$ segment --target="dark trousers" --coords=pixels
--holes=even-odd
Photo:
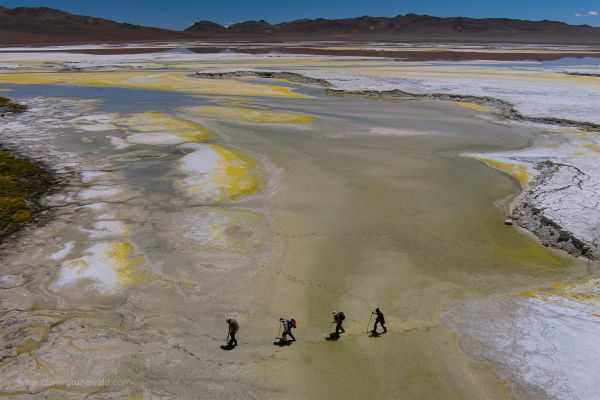
[[[287,340],[286,336],[289,335],[295,342],[295,338],[291,332],[291,329],[285,329],[282,334],[282,338],[283,340]]]
[[[230,346],[237,346],[237,341],[235,337],[236,333],[234,332],[232,332],[228,335],[230,336],[230,340],[228,344]]]
[[[386,326],[385,328],[385,324],[384,320],[377,318],[375,322],[374,329],[373,327],[373,332],[376,332],[378,324],[381,324],[381,326],[384,330],[385,333],[387,330]]]
[[[342,322],[338,322],[336,325],[336,331],[335,329],[336,334],[339,334],[340,329],[342,333],[345,332],[344,328],[342,326]]]

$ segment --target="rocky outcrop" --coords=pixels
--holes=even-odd
[[[544,244],[555,247],[577,256],[584,256],[591,259],[600,259],[600,210],[598,199],[600,192],[600,181],[597,177],[589,175],[589,169],[586,171],[574,165],[559,163],[547,160],[537,164],[536,169],[540,172],[531,183],[529,188],[522,193],[512,213],[512,217],[521,226],[537,235]]]
[[[200,77],[222,79],[234,78],[251,77],[263,78],[282,79],[297,83],[313,85],[328,88],[332,86],[327,80],[323,79],[315,78],[298,73],[282,71],[260,71],[254,70],[252,71],[248,71],[200,72],[196,73],[196,76]]]

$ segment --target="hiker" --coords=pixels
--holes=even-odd
[[[336,327],[335,331],[336,335],[340,335],[339,334],[340,329],[342,333],[346,333],[343,327],[342,328],[342,324],[345,319],[345,314],[342,312],[332,311],[333,318],[335,323],[336,323]]]
[[[228,335],[230,339],[228,343],[228,346],[233,347],[237,346],[237,341],[235,336],[237,331],[239,330],[239,326],[238,322],[234,319],[227,319],[226,321],[228,325]]]
[[[374,326],[372,332],[373,334],[377,334],[377,325],[381,323],[381,327],[384,329],[384,333],[386,333],[387,329],[385,325],[385,320],[384,315],[380,310],[379,308],[376,308],[374,312],[371,313],[377,315]]]
[[[292,341],[296,341],[296,340],[292,333],[292,329],[296,329],[296,320],[292,318],[292,319],[285,320],[282,318],[280,318],[280,321],[283,326],[283,332],[281,336],[281,340],[284,342],[288,341],[287,340],[287,336],[289,335],[291,337]]]

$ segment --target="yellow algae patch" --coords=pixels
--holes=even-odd
[[[600,305],[600,278],[594,278],[582,283],[572,284],[563,284],[553,285],[552,290],[553,294],[566,298],[590,305],[596,306]]]
[[[468,109],[479,112],[485,112],[490,111],[488,107],[483,105],[471,102],[455,101],[454,103],[459,106]]]
[[[600,278],[594,278],[583,282],[566,284],[557,284],[553,285],[549,288],[519,293],[520,297],[530,298],[534,298],[548,302],[557,304],[561,303],[563,306],[571,308],[576,307],[576,304],[563,303],[561,299],[569,300],[590,306],[596,307],[600,306]],[[592,313],[591,315],[596,315]]]
[[[21,84],[59,84],[104,87],[117,87],[166,91],[172,91],[206,95],[262,96],[269,97],[300,98],[309,97],[295,92],[291,88],[280,86],[258,84],[229,80],[221,80],[190,77],[187,73],[181,72],[111,72],[73,73],[36,73],[0,74],[0,83]]]
[[[591,143],[589,144],[584,145],[584,147],[592,151],[600,153],[600,146]]]
[[[478,159],[483,162],[490,167],[501,171],[510,175],[518,180],[520,184],[523,189],[527,187],[529,183],[530,177],[530,173],[525,165],[515,164],[510,163],[487,158],[483,158],[479,157]]]
[[[149,275],[146,271],[138,269],[144,262],[144,256],[134,256],[131,244],[124,242],[119,242],[110,245],[109,249],[107,251],[107,255],[115,261],[117,266],[116,271],[121,285],[129,285],[136,284],[148,279]]]
[[[258,167],[253,159],[241,152],[212,144],[188,144],[181,147],[194,150],[182,158],[179,163],[181,169],[187,176],[177,182],[177,186],[189,195],[203,201],[216,202],[234,199],[242,195],[257,192],[261,186],[261,181],[259,177]]]
[[[214,133],[208,129],[196,123],[167,114],[150,112],[136,113],[124,119],[123,119],[120,125],[132,131],[140,132],[128,136],[127,141],[140,144],[171,145],[184,143],[201,142],[215,138]]]
[[[88,248],[81,257],[64,262],[56,281],[52,286],[55,291],[78,284],[89,285],[94,289],[103,294],[110,294],[131,285],[140,283],[150,278],[149,274],[140,268],[144,262],[144,256],[135,256],[131,244],[126,242],[100,242]]]
[[[521,295],[519,296],[526,298],[536,298],[537,296],[537,292],[535,291],[524,291],[518,294]]]
[[[260,186],[259,180],[252,174],[252,169],[256,167],[252,159],[241,152],[231,149],[226,149],[216,145],[212,145],[213,149],[222,158],[222,169],[215,174],[214,181],[222,188],[223,188],[227,198],[234,198],[244,194],[249,194],[258,191]]]
[[[205,106],[199,106],[186,109],[186,111],[227,119],[252,123],[275,124],[301,124],[308,123],[313,121],[313,117],[309,115],[299,113],[272,111],[268,110],[242,107]]]

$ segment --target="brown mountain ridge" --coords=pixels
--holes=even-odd
[[[197,35],[188,33],[124,23],[120,23],[106,19],[77,15],[55,9],[44,7],[33,8],[23,7],[10,9],[0,6],[0,45],[62,44],[70,43],[107,42],[113,41],[118,42],[137,40],[175,39],[195,37]]]
[[[234,24],[228,27],[206,20],[198,21],[184,31],[178,31],[117,22],[106,19],[78,15],[55,9],[44,7],[33,8],[21,7],[11,9],[0,6],[0,45],[30,45],[139,42],[161,40],[239,40],[265,42],[304,40],[361,40],[420,41],[509,42],[551,43],[558,44],[600,44],[600,28],[583,25],[572,25],[555,21],[532,21],[503,18],[488,18],[480,19],[460,17],[444,18],[413,14],[401,15],[394,17],[363,17],[339,19],[303,19],[275,24],[262,20],[252,20]]]
[[[225,27],[211,22],[214,29],[208,29],[207,21],[202,21],[192,25],[185,31],[237,35],[241,34],[287,38],[292,37],[305,37],[338,38],[347,37],[369,39],[381,38],[386,39],[439,38],[508,40],[524,41],[531,39],[539,41],[600,43],[600,28],[584,25],[572,25],[562,22],[546,20],[533,21],[503,18],[485,18],[481,19],[461,17],[449,17],[445,18],[413,14],[407,14],[389,18],[365,16],[355,18],[335,19],[303,19],[275,24],[271,24],[264,20],[250,20]]]

